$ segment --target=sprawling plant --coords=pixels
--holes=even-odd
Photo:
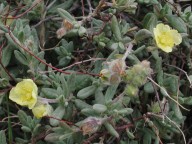
[[[192,64],[191,60],[192,38],[192,8],[190,0],[176,2],[172,1],[148,0],[80,0],[34,0],[8,1],[0,0],[0,126],[0,144],[12,143],[19,144],[47,144],[51,143],[62,144],[89,144],[94,143],[119,144],[149,144],[153,143],[158,144],[168,143],[185,144],[190,143],[192,138],[191,118],[190,111],[192,103]]]

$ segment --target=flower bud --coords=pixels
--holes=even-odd
[[[100,71],[100,78],[104,83],[108,83],[110,76],[110,71],[108,69],[104,69]]]
[[[133,97],[137,95],[139,90],[138,87],[131,85],[127,85],[124,92],[125,92],[125,94],[131,97]]]
[[[115,73],[120,75],[124,75],[125,74],[125,70],[126,66],[125,61],[122,59],[115,59],[117,60],[113,60],[113,61],[109,63],[109,70],[111,73]]]
[[[103,122],[102,123],[102,119],[94,117],[89,117],[84,120],[82,125],[81,128],[83,132],[83,135],[91,134],[97,131],[99,127]]]
[[[36,118],[38,118],[38,119],[43,117],[44,116],[50,115],[51,114],[53,110],[51,106],[48,104],[43,104],[40,103],[36,104],[34,108],[32,110],[33,113]]]
[[[133,67],[126,71],[126,76],[125,74],[124,81],[125,81],[129,84],[133,85],[137,87],[139,87],[146,83],[147,82],[147,78],[151,73],[152,71],[150,67],[150,63],[147,61],[145,60],[140,63],[133,66]]]

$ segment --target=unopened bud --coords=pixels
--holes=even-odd
[[[84,120],[82,125],[81,128],[83,132],[83,135],[91,134],[97,131],[99,127],[102,123],[102,119],[94,117],[88,117],[88,118]]]
[[[58,29],[56,33],[57,35],[58,40],[59,39],[63,37],[66,33],[66,30],[63,26],[62,28]]]
[[[131,85],[127,85],[125,89],[125,94],[131,97],[133,97],[137,95],[139,90],[138,87]]]
[[[115,73],[119,74],[120,75],[124,75],[125,74],[125,70],[126,66],[125,61],[121,59],[115,59],[117,60],[113,60],[113,61],[109,63],[109,71]]]

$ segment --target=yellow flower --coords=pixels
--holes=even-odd
[[[32,110],[33,113],[36,118],[42,118],[44,116],[51,114],[52,110],[52,107],[48,104],[36,104],[34,108]]]
[[[157,46],[164,51],[168,53],[172,51],[172,48],[175,46],[173,45],[178,45],[182,42],[182,38],[180,34],[179,34],[177,30],[172,29],[167,25],[165,25],[161,23],[162,24],[158,24],[154,30],[154,34]]]
[[[37,87],[35,83],[30,79],[22,79],[24,80],[20,82],[15,86],[17,87],[12,88],[9,95],[9,99],[13,101],[22,106],[28,106],[29,109],[32,109],[35,105],[37,101],[38,88]]]

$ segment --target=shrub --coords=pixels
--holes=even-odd
[[[81,143],[85,144],[94,143],[146,144],[155,143],[190,143],[192,131],[190,110],[192,103],[191,89],[192,83],[191,47],[192,43],[192,14],[190,1],[182,1],[178,2],[154,0],[114,0],[110,1],[104,0],[65,0],[48,1],[44,0],[13,1],[6,1],[0,0],[0,55],[0,144],[12,143],[23,144],[27,143],[38,144],[56,143],[63,144]]]

